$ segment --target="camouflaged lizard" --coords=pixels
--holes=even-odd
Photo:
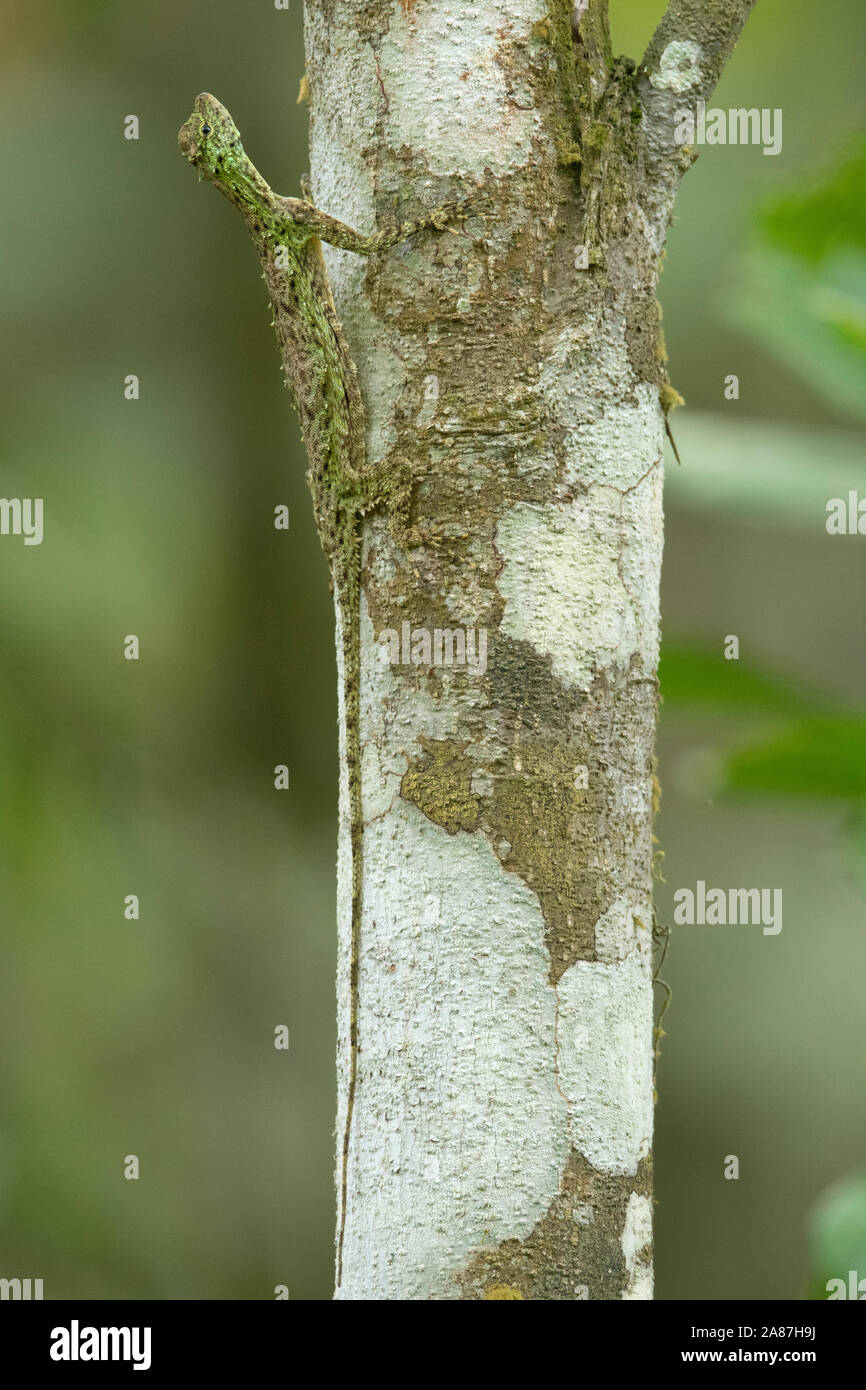
[[[308,197],[298,199],[276,195],[245,154],[237,128],[225,107],[211,94],[201,94],[178,136],[181,153],[241,211],[260,257],[271,301],[285,378],[297,408],[308,457],[308,476],[316,522],[336,592],[343,657],[345,750],[348,776],[351,854],[350,1053],[346,1108],[339,1176],[340,1198],[337,1245],[337,1285],[341,1284],[350,1137],[358,1070],[358,1002],[362,869],[362,809],[360,767],[360,604],[363,516],[379,506],[387,509],[394,539],[404,547],[422,543],[409,521],[413,481],[407,469],[373,468],[365,462],[365,421],[358,377],[337,316],[319,241],[363,255],[375,254],[428,228],[443,229],[463,205],[447,204],[422,217],[365,236],[316,208]]]

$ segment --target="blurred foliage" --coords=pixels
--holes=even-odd
[[[746,283],[736,303],[736,315],[786,359],[812,373],[823,390],[866,416],[866,144],[865,140],[825,178],[776,196],[758,214],[756,244],[746,258]],[[780,520],[815,526],[825,518],[828,483],[835,481],[842,496],[859,484],[866,493],[866,460],[862,438],[833,435],[822,438],[769,425],[733,426],[697,415],[680,433],[685,452],[693,455],[696,466],[673,471],[671,491],[698,505],[732,507],[763,522]],[[728,752],[725,769],[725,789],[794,797],[866,798],[866,715],[815,713],[772,733],[763,741]],[[735,705],[739,710],[791,714],[809,707],[808,696],[787,687],[784,681],[736,664],[728,679],[720,682],[718,659],[709,653],[664,650],[660,671],[661,690],[667,701]]]
[[[285,188],[295,187],[306,158],[304,113],[293,106],[284,124],[271,117],[303,68],[299,13],[251,15],[226,4],[67,0],[47,15],[25,5],[3,7],[0,151],[16,190],[0,207],[3,390],[2,495],[45,497],[45,541],[37,548],[0,544],[0,908],[4,953],[0,992],[0,1274],[44,1277],[46,1298],[267,1298],[284,1282],[293,1298],[330,1297],[333,1233],[335,724],[332,616],[325,569],[310,519],[298,430],[280,386],[266,297],[243,228],[179,158],[175,135],[199,89],[212,86],[245,113],[263,164]],[[275,763],[291,767],[292,793],[274,792]],[[291,531],[274,532],[273,507],[291,505]],[[141,660],[122,660],[124,634],[140,636]],[[125,113],[140,115],[141,140],[122,139]],[[125,1154],[139,1155],[141,1180],[123,1180]],[[140,400],[123,399],[126,373],[140,376]],[[289,1025],[290,1051],[274,1051],[276,1025]],[[124,919],[124,897],[140,896],[140,921]]]
[[[755,746],[737,750],[730,755],[727,768],[728,786],[733,791],[746,791],[790,797],[836,797],[846,799],[866,797],[866,717],[824,716],[801,721]]]
[[[798,712],[813,705],[818,697],[811,693],[799,690],[791,683],[779,677],[759,671],[740,661],[732,662],[725,668],[731,679],[719,680],[719,654],[702,649],[664,644],[659,667],[660,691],[665,708],[727,705],[739,710],[754,711],[785,715]]]
[[[808,1229],[810,1272],[809,1297],[816,1300],[828,1299],[827,1284],[831,1279],[842,1279],[849,1295],[849,1272],[854,1271],[858,1281],[866,1278],[866,1173],[858,1173],[837,1181],[824,1192],[816,1203],[810,1216]]]
[[[669,451],[665,486],[668,499],[691,507],[700,507],[717,515],[722,511],[752,525],[798,528],[825,529],[827,498],[847,495],[849,488],[857,488],[866,497],[866,454],[863,437],[855,433],[797,428],[784,424],[704,414],[688,410],[675,414],[673,427],[683,465],[677,467]]]
[[[746,327],[783,360],[843,410],[866,420],[866,140],[862,140],[832,171],[804,188],[801,184],[768,202],[759,215],[754,242],[745,260],[743,286],[731,305],[732,321]]]
[[[661,694],[665,707],[728,707],[741,715],[745,726],[755,714],[774,716],[772,732],[753,743],[727,750],[723,790],[729,792],[753,792],[789,797],[836,797],[844,799],[866,798],[866,715],[821,711],[821,697],[737,660],[725,663],[725,679],[719,679],[720,656],[699,648],[664,648],[659,669]],[[779,728],[779,717],[787,718]]]
[[[820,62],[807,44],[802,50],[799,90],[789,89],[780,68],[811,26],[814,10],[770,3],[756,7],[734,65],[755,63],[752,86],[730,73],[719,90],[718,105],[784,107],[785,155],[758,170],[738,150],[726,152],[737,171],[737,203],[758,206],[757,215],[734,236],[724,162],[704,152],[680,195],[662,290],[674,380],[692,406],[672,420],[683,467],[668,452],[659,751],[664,795],[658,835],[667,852],[665,876],[671,886],[720,872],[743,882],[772,881],[785,885],[786,928],[769,953],[757,942],[694,934],[676,936],[667,967],[674,986],[658,1116],[659,1274],[682,1297],[728,1296],[694,1263],[681,1274],[682,1250],[665,1234],[665,1203],[697,1231],[694,1248],[737,1270],[738,1297],[801,1296],[806,1283],[823,1298],[826,1278],[865,1267],[862,1183],[837,1187],[815,1214],[808,1255],[803,1246],[802,1214],[820,1189],[847,1167],[862,1167],[866,1150],[862,1103],[863,892],[866,888],[866,713],[862,706],[862,537],[830,538],[825,529],[827,500],[853,489],[866,496],[866,455],[862,434],[823,427],[846,419],[858,427],[866,411],[866,146],[861,139],[832,164],[848,130],[862,126],[862,104],[842,91],[851,70],[862,63],[863,31],[847,31],[839,6],[824,7]],[[681,332],[691,307],[707,304],[699,288],[715,280],[725,286],[706,334]],[[726,1146],[743,1156],[743,1177],[720,1193],[709,1176]],[[692,1121],[712,1094],[714,1140],[704,1145]],[[742,634],[743,659],[724,661],[721,633]],[[691,238],[689,199],[701,197],[702,238]],[[723,399],[723,384],[731,372],[739,378],[740,400]],[[660,888],[659,911],[669,911],[670,887]],[[693,1160],[677,1162],[677,1139]],[[761,40],[781,20],[770,49]],[[773,671],[755,663],[773,651]]]

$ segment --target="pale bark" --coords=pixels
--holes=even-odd
[[[664,367],[654,286],[675,184],[688,160],[669,138],[672,59],[679,102],[709,91],[750,5],[734,1],[726,34],[717,3],[673,3],[630,90],[642,93],[590,165],[598,140],[580,90],[599,98],[607,71],[605,6],[591,0],[574,70],[567,5],[555,0],[306,0],[313,190],[317,205],[362,229],[460,197],[473,197],[479,212],[462,227],[392,250],[373,267],[346,253],[326,250],[337,306],[359,369],[368,415],[368,457],[409,462],[416,478],[414,521],[452,538],[405,554],[392,543],[385,516],[368,518],[362,615],[363,908],[360,957],[359,1067],[351,1137],[341,1299],[651,1298],[653,740],[657,697]],[[379,636],[409,621],[414,629],[487,629],[487,671],[385,662]],[[346,1101],[350,850],[343,785],[339,876],[340,1146]],[[588,269],[579,270],[591,204],[601,243]]]

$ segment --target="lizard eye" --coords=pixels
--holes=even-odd
[[[202,131],[203,135],[208,136],[211,132],[211,126],[206,123],[202,127]]]

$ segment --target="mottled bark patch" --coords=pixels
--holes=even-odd
[[[473,831],[477,826],[479,807],[478,798],[471,793],[473,765],[465,756],[466,743],[456,743],[434,740],[421,736],[418,740],[424,750],[424,757],[410,767],[401,781],[401,796],[414,804],[431,820],[453,834],[460,830]]]
[[[528,643],[498,635],[479,706],[464,709],[460,741],[417,740],[424,752],[412,761],[401,785],[401,795],[449,832],[481,830],[505,868],[519,876],[537,897],[543,911],[550,983],[554,985],[577,959],[596,960],[595,925],[621,895],[638,904],[646,899],[646,881],[652,853],[649,809],[652,785],[651,733],[656,712],[656,680],[645,676],[636,659],[629,670],[609,669],[598,674],[587,692],[568,689],[552,674],[550,657],[539,653]]]
[[[550,661],[524,643],[497,637],[497,661],[489,671],[493,698],[508,721],[514,760],[507,776],[494,780],[494,796],[482,805],[480,824],[495,847],[502,838],[512,843],[504,865],[516,871],[540,898],[545,921],[550,981],[554,986],[575,960],[596,959],[595,924],[623,891],[639,903],[645,895],[643,886],[651,853],[649,821],[646,814],[652,770],[649,751],[656,707],[655,678],[647,680],[636,661],[629,670],[609,669],[597,674],[587,693],[567,689],[551,674]]]
[[[652,1160],[648,1157],[642,1161],[635,1176],[618,1176],[597,1172],[577,1151],[573,1149],[563,1172],[560,1191],[526,1240],[510,1239],[493,1248],[476,1251],[457,1280],[462,1300],[483,1300],[506,1297],[528,1300],[619,1300],[629,1291],[630,1275],[623,1246],[627,1209],[633,1195],[652,1198]]]
[[[667,359],[661,327],[661,307],[651,285],[642,292],[636,292],[627,309],[626,326],[626,337],[630,362],[638,380],[661,385],[665,379],[664,363]]]

